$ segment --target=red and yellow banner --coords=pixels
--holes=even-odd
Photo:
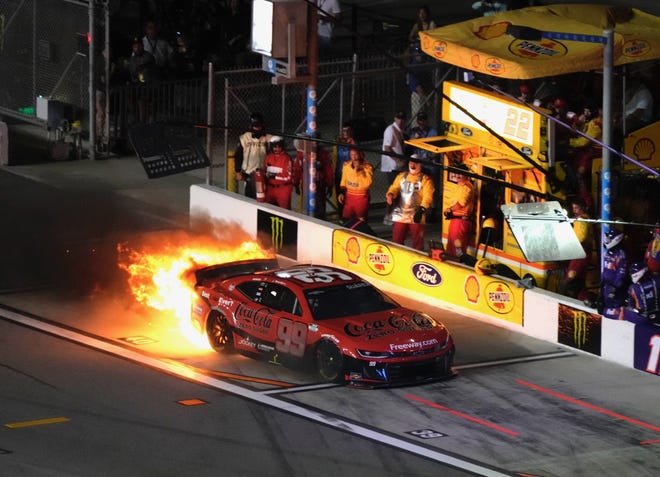
[[[607,29],[614,31],[614,65],[618,65],[660,58],[660,18],[636,9],[599,5],[571,4],[532,7],[512,10],[420,32],[422,51],[438,60],[470,70],[501,78],[520,79],[544,77],[603,68],[603,44],[592,42],[595,37],[602,37]],[[540,31],[567,34],[571,39],[542,39],[538,41],[513,37],[506,34],[509,25],[533,28]]]
[[[497,277],[477,274],[473,269],[460,264],[435,260],[416,252],[363,235],[343,230],[334,230],[333,235],[333,247],[332,260],[333,264],[354,272],[379,279],[418,293],[444,301],[460,307],[486,314],[521,326],[523,322],[523,289],[517,287],[511,281]]]

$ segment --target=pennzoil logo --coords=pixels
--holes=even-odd
[[[504,73],[505,68],[503,62],[498,58],[491,58],[486,58],[485,67],[488,71],[492,74],[497,75]]]
[[[443,41],[436,41],[433,45],[432,50],[433,54],[436,58],[440,58],[444,57],[447,52],[447,43]]]
[[[557,40],[549,39],[543,39],[538,41],[515,39],[509,44],[509,50],[512,54],[526,59],[539,60],[546,60],[566,56],[568,50],[566,46]]]
[[[488,284],[485,288],[485,298],[488,305],[492,310],[499,314],[506,314],[511,312],[514,307],[514,299],[513,294],[509,286],[505,283],[496,281]]]
[[[366,247],[365,254],[365,259],[370,269],[380,275],[387,275],[391,273],[394,267],[394,258],[390,250],[386,245],[378,243],[371,243]]]
[[[359,240],[356,236],[351,236],[346,242],[345,247],[345,251],[348,261],[353,264],[357,264],[359,260],[361,253],[361,249],[360,245]]]
[[[635,40],[630,40],[624,43],[622,52],[623,56],[636,58],[638,57],[645,56],[651,50],[649,43],[644,40],[634,39]]]

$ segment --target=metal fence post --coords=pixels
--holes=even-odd
[[[207,185],[212,185],[213,181],[213,171],[212,171],[214,162],[213,159],[213,127],[215,123],[214,117],[215,105],[215,92],[214,71],[213,62],[208,62],[208,82],[207,105],[207,118],[206,141],[206,152],[210,162],[210,164],[207,170],[206,181]]]

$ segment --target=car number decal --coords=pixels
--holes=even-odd
[[[289,319],[281,318],[278,323],[277,334],[276,350],[281,353],[290,354],[296,357],[302,357],[305,352],[307,336],[307,325],[301,322],[295,322]]]
[[[353,281],[352,277],[338,270],[335,270],[323,267],[308,267],[295,270],[289,270],[278,273],[277,276],[284,278],[291,278],[296,279],[305,283],[330,283],[334,281]]]

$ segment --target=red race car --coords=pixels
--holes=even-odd
[[[427,315],[402,307],[369,283],[352,273],[333,267],[309,265],[299,265],[281,268],[276,259],[262,259],[218,265],[195,271],[197,296],[192,307],[192,320],[197,327],[205,332],[212,347],[220,353],[235,350],[254,355],[264,355],[274,361],[283,362],[292,359],[313,363],[322,379],[329,382],[341,382],[371,386],[409,384],[451,377],[455,346],[452,338],[445,326]]]

